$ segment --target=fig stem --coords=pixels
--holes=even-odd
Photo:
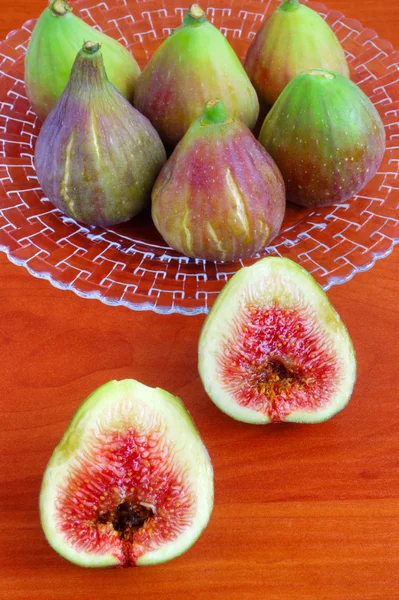
[[[78,54],[73,65],[68,85],[69,92],[74,94],[84,89],[93,89],[102,86],[107,85],[108,79],[104,65],[102,53],[99,51],[101,44],[93,42],[85,42]]]
[[[72,12],[73,9],[70,7],[66,0],[50,0],[48,7],[54,16],[63,16],[69,12]]]
[[[202,23],[206,22],[206,14],[198,4],[193,4],[184,15],[183,20],[183,26],[189,26],[198,25]]]
[[[280,9],[286,11],[294,10],[294,9],[298,8],[299,4],[300,4],[298,0],[283,0],[280,6]]]
[[[86,41],[83,45],[82,49],[85,53],[90,54],[94,54],[100,50],[101,46],[101,44],[96,42]]]
[[[206,103],[204,107],[201,119],[201,125],[223,124],[230,118],[227,112],[223,101],[218,99],[213,99]]]
[[[314,76],[323,77],[327,79],[335,79],[335,74],[332,72],[321,69],[314,68],[306,73],[312,76]]]

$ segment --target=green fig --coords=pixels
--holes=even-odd
[[[60,99],[42,126],[35,148],[35,163],[38,179],[45,194],[65,214],[77,220],[91,225],[108,226],[126,221],[141,211],[150,200],[151,188],[166,158],[166,154],[159,136],[148,120],[135,109],[114,87],[107,79],[99,43],[85,42],[74,63],[69,82]]]
[[[191,124],[200,114],[205,103],[211,98],[217,97],[223,100],[230,115],[241,120],[251,129],[256,125],[259,109],[258,99],[255,91],[236,54],[220,31],[207,21],[205,13],[198,5],[193,4],[184,16],[183,24],[160,46],[144,69],[137,82],[134,98],[134,103],[137,109],[149,118],[165,143],[176,145],[186,132]]]
[[[189,256],[209,260],[234,260],[254,255],[270,243],[278,233],[285,213],[285,200],[284,183],[280,173],[274,162],[245,125],[229,116],[223,102],[215,99],[205,105],[202,115],[190,127],[159,175],[152,192],[152,214],[155,225],[167,243],[177,250]]]
[[[140,68],[128,50],[118,42],[101,32],[91,27],[73,13],[71,8],[65,0],[50,0],[48,7],[43,12],[34,27],[25,58],[25,82],[28,98],[40,119],[44,120],[53,108],[67,85],[76,55],[85,40],[91,40],[102,45],[105,67],[111,83],[128,99],[132,102],[135,84],[140,72]]]
[[[327,70],[313,69],[295,77],[286,87],[268,114],[261,129],[259,141],[274,159],[282,174],[286,185],[287,200],[300,205],[318,207],[346,201],[364,187],[377,171],[385,151],[385,130],[378,113],[368,97],[351,80]]]
[[[269,105],[273,104],[290,80],[298,74],[313,68],[321,68],[334,71],[349,78],[349,70],[343,49],[331,28],[318,13],[295,0],[282,0],[281,4],[268,18],[263,24],[249,48],[245,60],[245,68],[261,100]]]

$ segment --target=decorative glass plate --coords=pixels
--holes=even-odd
[[[47,279],[56,287],[72,290],[84,298],[97,298],[110,305],[124,305],[132,309],[148,309],[163,313],[199,314],[207,312],[224,284],[241,266],[250,264],[260,256],[279,255],[291,258],[310,271],[324,289],[348,281],[355,273],[372,267],[376,259],[387,256],[399,239],[398,205],[399,201],[399,56],[390,43],[379,39],[375,32],[363,28],[361,24],[317,3],[309,2],[309,6],[318,11],[332,27],[344,47],[351,69],[352,78],[372,100],[381,114],[387,133],[387,150],[379,171],[367,187],[347,203],[314,210],[290,206],[280,233],[271,246],[251,260],[213,263],[187,258],[170,249],[158,235],[147,213],[124,225],[107,229],[85,227],[64,216],[44,197],[35,175],[33,152],[40,125],[27,100],[23,80],[24,56],[35,21],[29,21],[21,29],[11,32],[0,46],[0,247],[14,263],[25,266],[33,276]],[[165,37],[181,23],[183,11],[189,6],[176,0],[83,0],[73,3],[75,12],[90,24],[101,29],[124,44],[131,50],[142,67]],[[224,33],[242,60],[263,19],[278,5],[279,0],[213,0],[209,6],[206,1],[201,3],[210,21]]]

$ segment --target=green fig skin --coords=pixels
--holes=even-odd
[[[385,151],[385,130],[379,114],[368,97],[350,80],[338,74],[319,69],[314,69],[309,72],[298,75],[288,84],[266,117],[258,139],[276,162],[285,180],[288,201],[308,207],[318,207],[344,202],[361,190],[372,178],[380,166]]]
[[[76,57],[69,82],[60,99],[42,127],[35,147],[35,165],[39,182],[48,199],[69,217],[90,225],[109,226],[124,222],[136,215],[150,202],[151,188],[166,158],[165,150],[157,133],[148,120],[135,109],[114,87],[107,78],[99,45],[87,41]]]
[[[221,32],[206,20],[204,13],[197,5],[193,5],[184,17],[183,25],[162,43],[142,72],[137,82],[134,98],[134,106],[150,120],[166,144],[176,145],[187,131],[191,123],[201,114],[204,104],[212,98],[222,98],[229,114],[236,119],[240,119],[250,130],[256,125],[259,109],[257,95],[246,73],[234,51]]]
[[[53,108],[67,85],[75,58],[84,41],[90,40],[101,44],[106,71],[111,82],[126,98],[132,101],[136,81],[140,73],[140,68],[132,55],[120,43],[101,32],[91,27],[74,14],[65,0],[51,0],[48,7],[43,11],[34,28],[28,47],[25,59],[25,83],[28,98],[34,110],[40,119],[44,120]]]
[[[152,194],[152,215],[155,226],[169,245],[187,256],[214,261],[233,260],[251,256],[269,244],[279,232],[285,211],[285,200],[284,183],[280,173],[274,162],[245,125],[230,118],[227,114],[223,102],[216,100],[207,103],[201,117],[194,122],[176,148],[157,179]]]
[[[268,105],[272,105],[277,99],[285,87],[297,74],[315,68],[320,68],[330,70],[349,78],[349,70],[343,49],[331,28],[318,13],[295,0],[283,0],[281,4],[262,25],[248,50],[244,65],[260,99]]]

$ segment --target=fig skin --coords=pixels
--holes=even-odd
[[[90,225],[108,226],[124,222],[136,215],[150,202],[151,188],[166,158],[165,150],[157,133],[148,120],[135,109],[108,81],[99,45],[87,41],[76,58],[68,85],[40,131],[35,150],[35,164],[39,182],[48,199],[69,217]]]
[[[201,114],[204,105],[209,99],[217,97],[223,99],[229,114],[234,118],[240,119],[251,129],[255,126],[259,111],[259,105],[256,93],[244,69],[234,51],[222,33],[206,20],[205,14],[198,5],[193,5],[184,16],[183,25],[175,30],[173,34],[162,43],[143,70],[137,82],[134,98],[134,104],[138,110],[148,117],[159,133],[165,144],[176,145],[187,131],[191,123]]]
[[[152,215],[155,226],[170,246],[188,256],[212,261],[221,260],[233,260],[251,256],[269,244],[279,232],[285,211],[285,199],[284,182],[278,169],[273,161],[244,124],[229,117],[222,101],[214,100],[207,103],[201,116],[191,126],[160,173],[152,192]]]
[[[345,408],[351,397],[355,385],[357,369],[355,351],[348,331],[323,290],[306,270],[291,260],[279,257],[265,257],[249,267],[242,268],[230,279],[218,296],[204,323],[199,340],[198,359],[199,374],[206,392],[211,399],[224,413],[239,421],[255,424],[286,422],[314,424],[328,420]]]
[[[380,116],[370,100],[354,83],[341,75],[321,69],[313,69],[307,73],[300,74],[289,83],[266,117],[258,139],[276,161],[285,181],[288,201],[308,207],[318,207],[345,202],[363,188],[372,178],[380,166],[385,151],[385,131]]]
[[[331,70],[349,78],[349,70],[343,49],[331,28],[318,13],[295,0],[283,0],[281,4],[266,20],[258,32],[248,50],[244,64],[246,70],[257,92],[260,99],[268,105],[272,105],[277,99],[287,84],[298,74],[313,68],[320,68]]]
[[[25,83],[28,98],[34,110],[40,119],[44,120],[53,108],[67,85],[75,58],[85,40],[101,43],[106,71],[111,82],[124,96],[132,102],[135,84],[141,70],[134,58],[125,47],[109,36],[91,27],[77,16],[73,14],[72,9],[65,0],[50,0],[49,5],[40,16],[33,30],[25,58]]]

